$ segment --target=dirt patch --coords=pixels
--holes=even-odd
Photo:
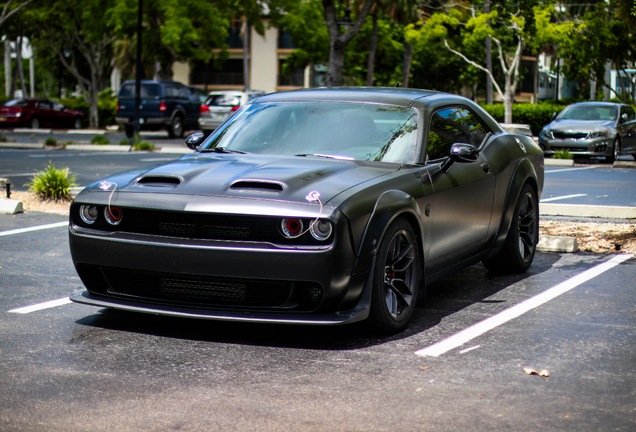
[[[540,235],[576,237],[580,250],[597,253],[631,253],[636,254],[636,223],[589,223],[540,220]],[[22,201],[25,211],[34,211],[47,212],[68,215],[70,202],[39,201],[33,193],[14,191],[11,198]]]

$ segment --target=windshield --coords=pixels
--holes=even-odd
[[[308,156],[391,162],[412,163],[414,160],[418,121],[417,111],[412,108],[360,103],[322,102],[288,102],[284,103],[258,103],[252,104],[241,110],[213,134],[203,146],[203,150],[217,148],[259,154]]]
[[[557,117],[558,120],[562,120],[569,119],[573,120],[606,121],[615,121],[618,117],[618,111],[617,107],[600,105],[575,105],[566,107]]]

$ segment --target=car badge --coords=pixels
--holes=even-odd
[[[108,191],[113,185],[114,184],[106,181],[101,181],[99,184],[99,188],[104,191]]]
[[[317,191],[312,191],[308,193],[308,194],[305,198],[306,200],[310,202],[314,202],[319,201],[320,195],[321,194]]]
[[[524,144],[521,141],[521,140],[515,137],[515,139],[517,143],[521,149],[524,153],[527,153],[527,151]]]

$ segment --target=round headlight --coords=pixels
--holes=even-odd
[[[82,221],[87,224],[93,224],[97,220],[98,214],[98,208],[95,206],[85,205],[81,205],[79,210],[79,214]]]
[[[284,218],[281,222],[281,230],[284,236],[288,238],[292,238],[298,236],[302,232],[303,228],[303,224],[300,219],[288,218]]]
[[[332,232],[332,224],[328,221],[320,220],[313,224],[310,230],[311,234],[315,239],[319,241],[323,241],[327,240],[330,236]]]
[[[104,210],[104,216],[107,222],[112,225],[118,225],[121,221],[123,215],[121,209],[117,207],[106,207]]]

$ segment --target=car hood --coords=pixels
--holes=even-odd
[[[307,203],[306,197],[312,192],[318,192],[323,205],[342,192],[359,184],[396,171],[401,168],[401,164],[360,161],[349,161],[312,157],[291,157],[227,154],[220,155],[206,154],[192,154],[184,157],[174,162],[149,169],[143,172],[138,170],[119,174],[103,180],[116,183],[120,192],[139,192],[269,199]],[[92,190],[98,190],[103,181],[93,185]]]
[[[591,132],[599,130],[613,128],[616,122],[603,120],[599,121],[579,120],[555,120],[546,127],[552,131],[567,132]]]

